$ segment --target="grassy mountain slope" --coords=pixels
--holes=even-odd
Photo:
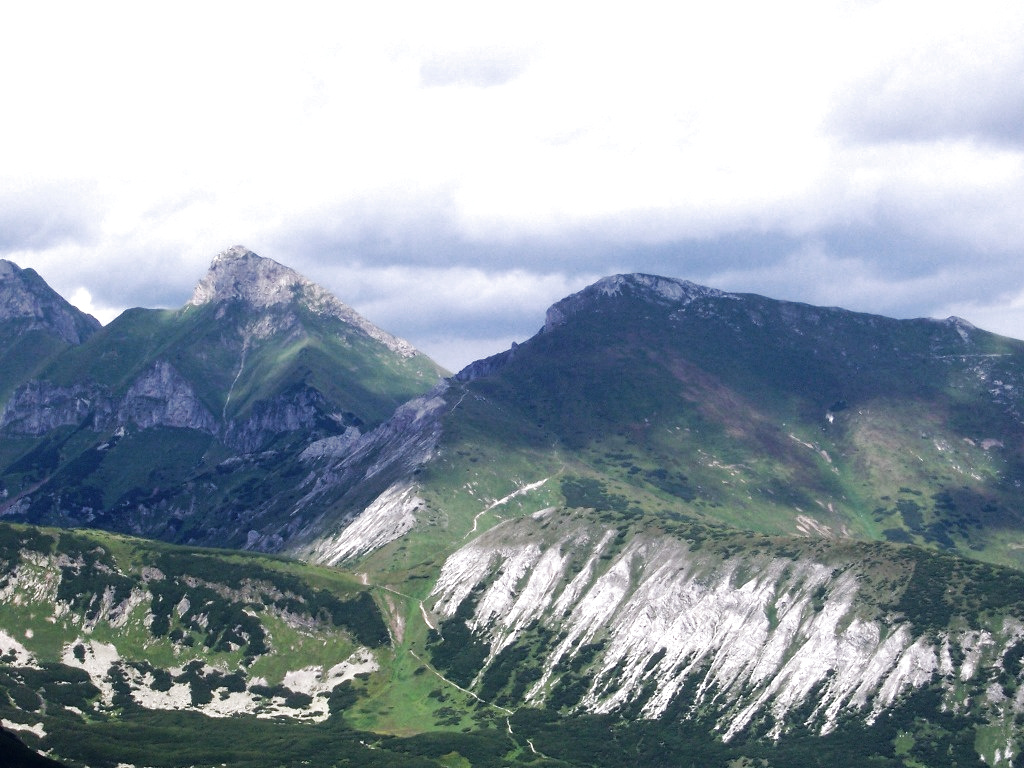
[[[447,575],[423,603],[412,593],[419,579],[406,575],[407,593],[390,586],[365,586],[361,575],[232,552],[184,549],[101,533],[0,525],[0,652],[0,719],[26,743],[70,765],[272,765],[560,766],[675,765],[684,760],[723,766],[747,759],[776,764],[954,765],[1005,764],[1006,747],[1020,739],[1015,712],[1023,691],[1024,608],[1020,573],[901,545],[765,537],[648,519],[621,520],[608,510],[565,509],[492,528],[465,551],[499,547],[458,608],[446,614]],[[769,708],[735,732],[724,732],[721,718],[743,713],[734,697],[756,698],[771,682],[755,678],[767,651],[743,658],[735,669],[721,652],[692,660],[698,679],[680,687],[656,716],[642,714],[681,671],[667,636],[650,627],[626,657],[615,623],[592,624],[590,634],[546,611],[565,592],[557,585],[547,600],[529,598],[547,568],[539,564],[504,609],[499,598],[517,581],[508,576],[523,544],[562,553],[569,576],[593,569],[591,584],[601,591],[626,567],[633,595],[660,611],[651,588],[655,570],[676,571],[680,561],[637,562],[637,544],[676,541],[695,558],[695,583],[713,584],[724,573],[726,590],[761,600],[742,633],[763,625],[774,641],[792,627],[807,638],[793,648],[790,677],[816,657],[827,667],[829,658],[807,652],[820,639],[860,637],[871,622],[889,622],[879,645],[904,648],[879,694],[831,709],[846,678],[873,674],[855,662],[819,682],[801,677],[810,692],[774,715]],[[606,712],[581,705],[601,691],[632,691]],[[578,534],[607,529],[606,551],[590,551]],[[543,694],[524,707],[523,700],[540,681]],[[700,614],[711,617],[716,605],[706,596]],[[501,620],[475,621],[489,611],[502,614]],[[817,637],[813,628],[823,623],[835,628]],[[728,685],[730,669],[747,672]]]
[[[384,354],[381,345],[334,318],[320,316],[303,306],[273,307],[258,313],[241,301],[186,307],[180,310],[129,309],[82,347],[69,351],[40,374],[58,387],[83,382],[96,383],[116,398],[158,360],[167,360],[193,385],[202,404],[213,414],[234,422],[250,415],[254,407],[301,387],[314,388],[332,408],[324,412],[325,419],[337,412],[367,426],[381,422],[401,403],[434,384],[442,371],[422,354],[406,358]],[[262,324],[275,329],[272,333],[255,330]]]
[[[357,524],[301,555],[325,562],[346,562],[410,598],[406,632],[442,673],[490,702],[518,711],[512,722],[530,721],[531,708],[590,720],[621,735],[622,746],[592,758],[593,743],[572,754],[579,764],[612,765],[630,761],[637,731],[662,740],[674,727],[680,754],[712,754],[723,761],[762,754],[757,745],[779,736],[778,753],[841,764],[933,764],[940,752],[948,764],[1007,764],[1021,743],[1018,650],[1021,629],[1020,402],[1021,343],[980,331],[961,321],[903,321],[729,294],[647,275],[612,278],[554,306],[541,334],[501,355],[469,366],[403,434],[432,446],[350,506]],[[344,456],[331,470],[349,478],[369,477],[381,453]],[[388,540],[373,539],[375,528],[409,526]],[[690,751],[698,733],[710,752]],[[549,748],[561,749],[553,719]]]
[[[905,321],[718,292],[639,276],[606,282],[554,306],[544,331],[500,358],[477,366],[493,372],[479,377],[472,367],[463,374],[470,397],[491,401],[505,423],[522,422],[510,439],[552,445],[602,482],[654,498],[668,511],[755,531],[910,541],[1016,566],[1024,564],[1022,497],[1024,429],[1020,419],[1024,344],[970,327],[961,321]]]
[[[196,292],[200,297],[179,310],[130,309],[79,347],[63,350],[7,400],[0,451],[0,480],[6,513],[19,520],[65,525],[88,525],[176,541],[238,547],[264,535],[264,549],[278,549],[281,540],[269,534],[289,519],[305,471],[297,457],[305,447],[319,439],[356,435],[381,423],[401,403],[435,385],[444,371],[406,344],[378,330],[321,289],[286,268],[239,248],[219,256]]]
[[[392,504],[378,526],[404,515],[418,521],[408,534],[374,550],[360,565],[383,578],[408,571],[436,573],[437,561],[492,525],[554,506],[591,508],[768,534],[910,543],[1014,567],[1024,564],[1021,397],[1022,343],[973,328],[962,321],[898,320],[720,292],[663,278],[628,276],[608,279],[552,307],[544,330],[528,341],[459,373],[428,417],[407,427],[406,434],[431,446],[392,477],[377,472],[370,496],[348,492],[347,515],[356,516],[390,487],[408,489],[406,505]],[[329,470],[348,479],[346,488],[369,489],[367,467],[383,467],[379,453],[346,457]],[[301,555],[327,562],[339,552],[365,552],[342,536],[346,546],[299,548]]]
[[[165,424],[103,432],[86,422],[4,440],[10,488],[21,494],[17,514],[29,515],[38,499],[62,499],[46,513],[89,508],[93,524],[184,541],[278,548],[321,565],[148,544],[107,534],[11,528],[0,612],[10,692],[2,714],[30,744],[88,764],[268,764],[278,764],[543,765],[1010,765],[1024,742],[1024,614],[1021,549],[1021,344],[957,321],[902,321],[715,291],[679,281],[636,275],[609,278],[551,308],[542,333],[359,429],[304,428],[280,432],[258,452],[240,453],[221,432]],[[159,329],[213,311],[219,333],[241,333],[237,362],[210,392],[192,388],[207,413],[258,422],[265,392],[281,392],[273,374],[246,378],[260,353],[292,372],[307,345],[284,332],[260,348],[255,326],[231,319],[237,305],[202,302],[151,320],[157,331],[126,337],[125,350],[161,343]],[[215,334],[170,363],[186,380],[207,363],[224,368]],[[333,686],[332,665],[367,661],[361,648],[371,647],[375,670]],[[107,370],[85,367],[111,391],[135,392],[138,375]],[[387,627],[387,645],[358,640],[358,633],[379,626]],[[348,625],[333,606],[367,607]],[[145,744],[115,756],[112,743]],[[28,670],[51,664],[52,679]]]
[[[30,744],[72,764],[110,765],[139,762],[151,765],[204,762],[219,754],[230,764],[265,764],[268,745],[295,733],[306,748],[333,737],[343,741],[330,764],[345,750],[367,751],[340,720],[391,657],[389,631],[370,593],[357,579],[335,571],[237,553],[188,550],[96,532],[72,532],[0,525],[0,560],[4,565],[0,588],[0,642],[2,646],[0,713],[10,729]],[[238,734],[268,732],[249,745]],[[280,764],[293,764],[285,753]]]

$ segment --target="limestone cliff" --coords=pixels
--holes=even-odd
[[[640,535],[624,544],[616,541],[616,530],[586,525],[555,510],[545,510],[527,519],[500,524],[448,557],[427,605],[441,620],[468,615],[467,626],[490,648],[477,682],[514,647],[539,655],[540,669],[524,700],[536,705],[557,701],[566,687],[578,686],[572,702],[578,712],[631,713],[658,719],[681,697],[690,712],[713,712],[722,738],[728,740],[754,725],[775,739],[797,723],[827,735],[846,716],[872,722],[912,692],[940,680],[947,707],[956,712],[967,706],[993,729],[1009,733],[1024,707],[1024,691],[1016,688],[1017,671],[1003,661],[1024,639],[1024,626],[1018,618],[999,616],[974,625],[960,620],[940,629],[919,626],[898,611],[892,592],[907,589],[905,565],[838,558],[826,548],[818,556],[782,557],[749,546],[731,558],[666,536]],[[885,594],[879,593],[878,569],[897,577]]]

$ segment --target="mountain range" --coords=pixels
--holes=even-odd
[[[436,385],[444,371],[404,341],[381,331],[324,290],[281,265],[238,247],[220,253],[186,305],[178,310],[129,309],[109,325],[86,334],[22,376],[0,411],[0,457],[6,494],[4,512],[13,519],[62,525],[87,525],[168,540],[224,546],[239,546],[259,540],[284,541],[278,527],[300,523],[293,513],[295,485],[304,475],[299,455],[312,442],[343,446],[388,418],[398,405]],[[17,361],[4,358],[0,364],[15,368]]]
[[[988,333],[959,318],[902,320],[722,291],[671,278],[637,274],[607,277],[552,306],[535,337],[450,375],[407,343],[377,328],[330,294],[286,267],[237,246],[217,256],[184,308],[128,311],[104,328],[53,293],[34,272],[0,262],[0,544],[0,639],[3,727],[68,765],[301,764],[530,765],[793,765],[1013,765],[1024,720],[1024,342]],[[265,745],[283,738],[294,747],[269,759]],[[118,750],[109,737],[130,735],[140,746]],[[264,745],[246,751],[232,733]]]

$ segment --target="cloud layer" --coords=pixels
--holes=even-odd
[[[294,267],[453,369],[536,332],[548,304],[604,274],[627,271],[659,272],[731,289],[902,316],[961,314],[983,327],[1024,338],[1024,126],[1024,7],[1019,3],[941,4],[896,2],[723,3],[703,8],[652,3],[602,12],[586,4],[515,4],[499,10],[479,4],[304,4],[268,13],[243,4],[33,6],[7,11],[0,29],[0,90],[7,117],[0,126],[0,256],[37,271],[55,287],[106,319],[126,306],[180,306],[217,252],[237,242]]]

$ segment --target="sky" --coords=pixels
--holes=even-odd
[[[534,335],[550,304],[608,274],[646,271],[720,288],[899,317],[962,317],[990,331],[1024,337],[1024,2],[758,2],[593,4],[595,3],[227,3],[8,2],[0,12],[0,257],[31,268],[74,304],[108,322],[126,307],[181,307],[218,252],[239,243],[295,269],[453,371]]]

